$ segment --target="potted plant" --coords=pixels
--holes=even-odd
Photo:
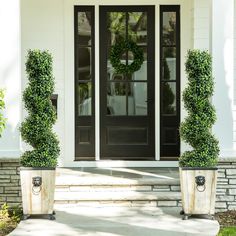
[[[52,127],[56,120],[56,112],[51,102],[50,98],[54,89],[54,79],[52,73],[52,56],[47,51],[33,50],[29,50],[27,58],[26,67],[29,83],[23,94],[23,100],[29,116],[22,123],[20,129],[23,140],[31,146],[32,150],[25,151],[20,159],[21,167],[20,171],[24,219],[27,219],[31,215],[36,215],[47,214],[50,219],[55,219],[53,215],[54,192],[55,186],[55,168],[57,164],[57,159],[59,155],[59,143],[56,135],[52,131]]]
[[[180,126],[180,136],[182,140],[189,144],[192,148],[192,150],[184,152],[181,156],[179,161],[180,171],[180,180],[182,196],[182,205],[184,214],[183,219],[188,219],[189,216],[195,214],[207,214],[213,216],[215,212],[215,201],[217,177],[217,165],[219,152],[218,141],[211,133],[211,129],[216,119],[216,115],[215,110],[210,101],[213,94],[214,84],[212,74],[212,62],[210,54],[206,51],[194,50],[190,50],[187,55],[186,70],[188,77],[188,85],[183,94],[183,99],[186,110],[188,111],[188,115],[185,120]]]

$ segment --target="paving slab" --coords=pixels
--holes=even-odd
[[[25,221],[21,221],[17,228],[13,232],[8,235],[13,236],[81,236],[135,236],[216,236],[219,230],[219,225],[217,221],[206,219],[194,218],[184,221],[181,218],[179,214],[180,208],[174,207],[170,208],[144,207],[97,207],[85,206],[67,205],[59,206],[55,206],[56,212],[56,220],[52,221],[45,219],[31,218]]]

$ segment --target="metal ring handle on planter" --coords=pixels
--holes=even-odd
[[[32,188],[32,192],[36,195],[37,195],[41,192],[42,188],[42,177],[36,176],[38,177],[33,177],[32,180],[32,186],[33,184]]]
[[[203,176],[196,176],[195,179],[196,187],[199,192],[204,192],[206,188],[205,183],[205,177]]]

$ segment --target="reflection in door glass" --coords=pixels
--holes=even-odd
[[[176,114],[176,83],[174,82],[162,82],[162,90],[163,98],[162,103],[163,101],[162,108],[163,109],[162,112],[164,114],[172,115]]]
[[[162,66],[163,66],[162,70],[163,74],[162,76],[163,80],[176,80],[176,48],[174,47],[163,47],[163,62]]]
[[[126,29],[126,13],[122,12],[109,12],[107,13],[108,31],[108,46],[113,45],[121,40],[123,40],[125,39]]]
[[[91,45],[91,12],[78,12],[78,31],[79,41],[80,45]]]
[[[128,97],[129,99],[128,107],[129,115],[147,115],[147,84],[146,82],[142,83],[143,82],[137,83],[133,82],[131,83],[130,84],[130,93]]]
[[[107,83],[107,92],[107,115],[117,116],[118,115],[132,116],[139,115],[147,115],[147,83],[148,83],[147,68],[147,12],[141,12],[107,12],[107,36],[108,40],[107,49]],[[144,60],[139,70],[134,72],[131,74],[118,74],[111,65],[109,57],[111,46],[123,40],[129,40],[127,39],[134,41],[143,52],[144,56]],[[130,65],[134,62],[134,56],[132,51],[124,50],[119,57],[121,64]],[[141,81],[147,81],[142,83]]]
[[[78,93],[77,91],[78,97],[78,102],[79,100],[78,107],[78,112],[80,116],[84,116],[91,115],[91,106],[92,102],[91,101],[92,89],[91,82],[87,82],[89,83],[79,83],[78,88]]]
[[[166,45],[175,45],[176,43],[176,12],[163,12],[163,33],[163,44]]]
[[[145,12],[129,12],[128,16],[129,18],[129,24],[128,26],[129,34],[132,40],[136,42],[139,45],[147,45],[147,13]]]
[[[112,82],[107,84],[107,115],[113,115],[111,116],[120,115],[126,115],[126,84],[128,83],[122,82]]]
[[[78,79],[81,80],[90,80],[91,78],[91,72],[92,74],[91,67],[91,48],[89,47],[80,47],[78,50],[78,69],[79,74]]]

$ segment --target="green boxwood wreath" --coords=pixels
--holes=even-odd
[[[136,43],[131,40],[123,40],[118,42],[111,47],[110,58],[111,65],[112,65],[115,70],[116,73],[121,74],[131,74],[140,69],[143,63],[144,59],[144,57],[142,49],[139,48]],[[131,51],[133,54],[134,58],[133,62],[129,65],[126,65],[121,62],[120,58],[125,51]]]

